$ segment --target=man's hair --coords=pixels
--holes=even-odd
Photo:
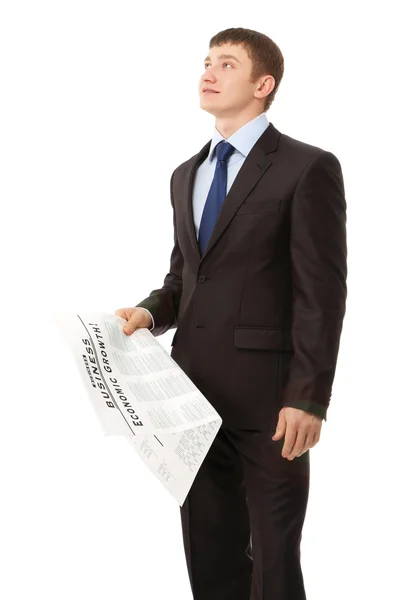
[[[212,37],[209,43],[209,49],[227,43],[235,44],[241,46],[246,50],[248,55],[252,62],[252,70],[249,82],[254,83],[258,78],[268,74],[273,76],[275,80],[275,86],[271,93],[265,99],[264,112],[269,109],[273,101],[284,73],[284,58],[278,46],[266,35],[256,31],[244,28],[229,28],[218,33]]]

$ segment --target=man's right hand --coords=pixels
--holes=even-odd
[[[148,328],[152,326],[152,320],[150,315],[144,308],[140,307],[134,307],[132,308],[127,308],[119,309],[115,311],[115,315],[121,317],[127,321],[127,322],[123,329],[124,333],[128,335],[132,334],[137,328]]]

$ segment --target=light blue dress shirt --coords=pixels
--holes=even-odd
[[[227,193],[251,149],[259,138],[265,131],[268,127],[269,123],[266,113],[262,113],[244,125],[232,134],[229,138],[225,138],[215,127],[208,155],[198,168],[195,175],[192,200],[194,221],[197,240],[198,237],[201,218],[214,175],[217,161],[214,150],[216,145],[222,140],[226,139],[235,149],[229,158],[227,164]],[[153,324],[150,331],[154,328],[154,319],[150,312],[146,311],[151,315]]]
[[[251,149],[259,138],[267,128],[269,124],[266,113],[263,112],[237,130],[228,138],[224,138],[222,134],[215,128],[208,156],[205,160],[198,168],[195,175],[192,201],[193,205],[193,212],[196,236],[198,238],[200,224],[203,211],[214,176],[217,160],[214,150],[216,145],[222,140],[226,139],[235,149],[229,158],[227,164],[227,193]]]

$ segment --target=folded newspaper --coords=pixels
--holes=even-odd
[[[100,313],[78,314],[57,314],[57,321],[73,353],[93,407],[99,419],[105,435],[124,435],[147,466],[178,502],[182,506],[197,473],[222,423],[221,417],[170,355],[148,329],[142,328],[128,336],[122,330],[127,321],[114,315]]]

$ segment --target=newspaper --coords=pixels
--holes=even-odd
[[[221,417],[200,391],[148,329],[140,328],[128,336],[122,330],[127,321],[114,315],[100,313],[78,314],[57,314],[56,318],[75,358],[91,402],[105,435],[124,435],[146,465],[178,502],[182,506],[197,473],[222,423]]]

